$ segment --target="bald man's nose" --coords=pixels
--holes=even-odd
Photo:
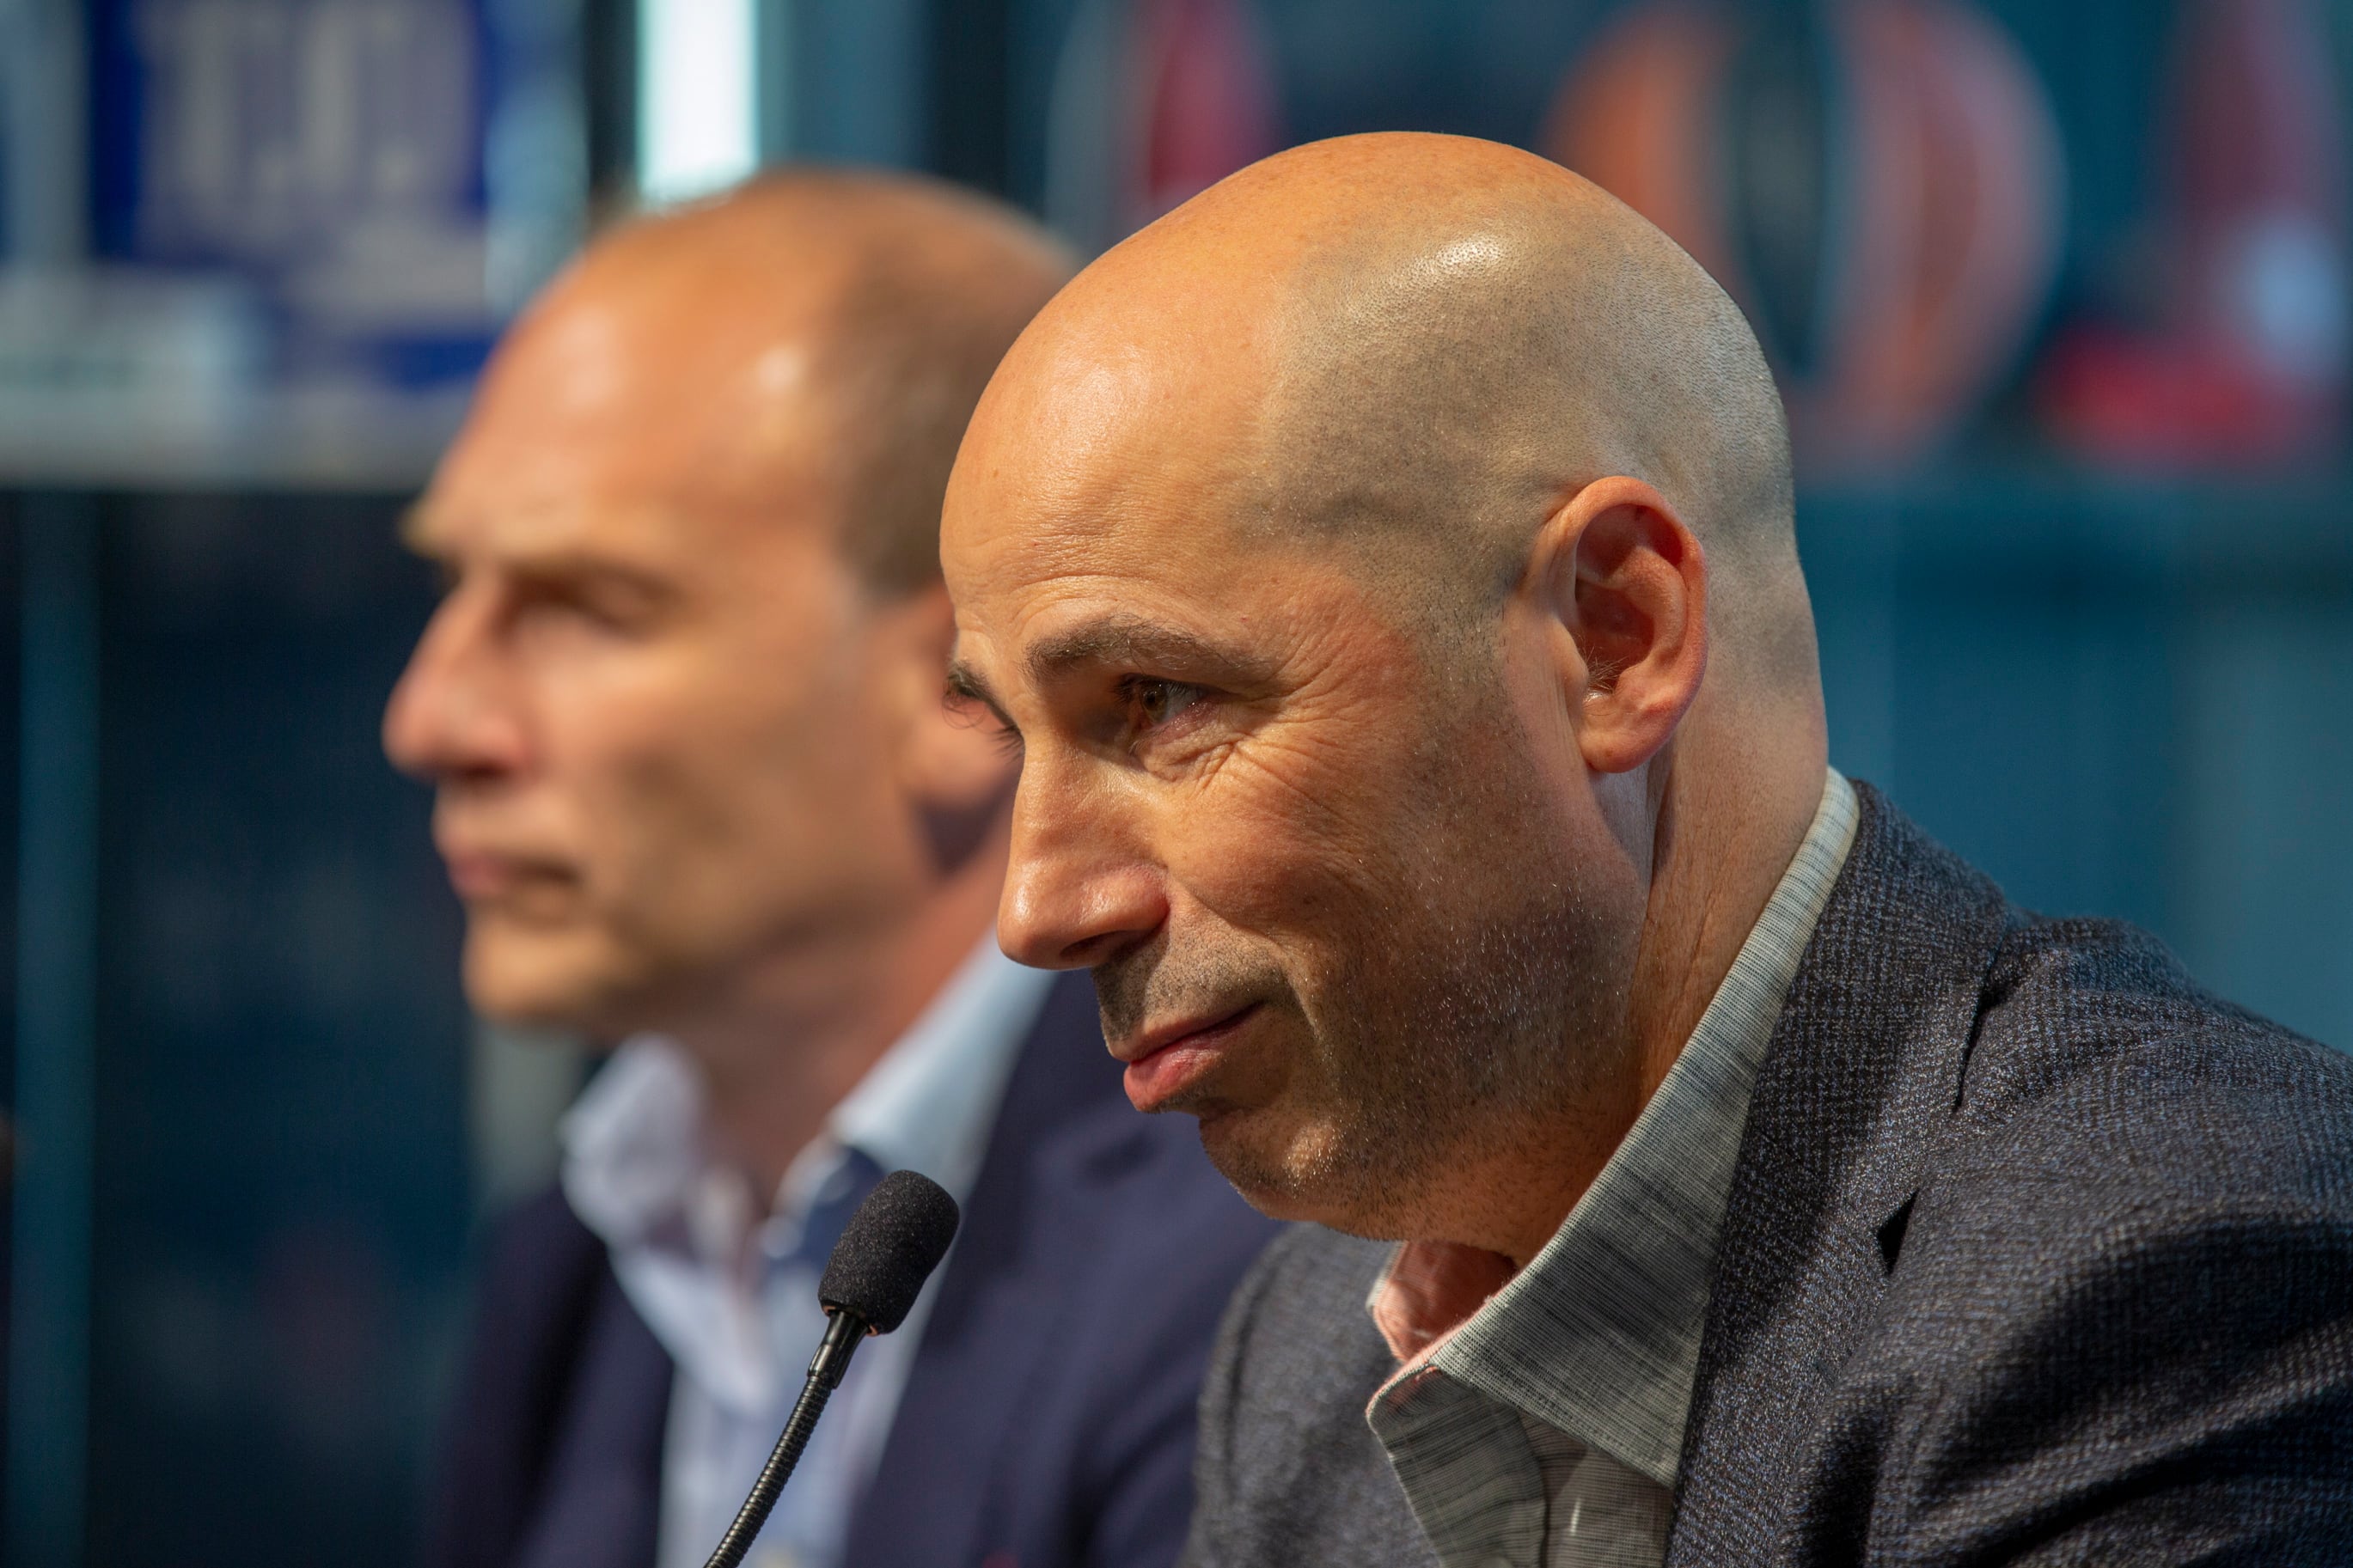
[[[1092,967],[1151,937],[1168,915],[1164,879],[1157,868],[1123,848],[1113,825],[1088,808],[1075,794],[1050,795],[1026,774],[1016,797],[1009,863],[998,914],[998,942],[1008,955],[1027,965],[1054,970]]]
[[[412,776],[433,782],[455,778],[483,778],[512,772],[522,765],[524,754],[523,730],[509,705],[501,700],[489,663],[491,657],[482,619],[453,595],[435,612],[387,703],[381,731],[385,751],[395,766]]]

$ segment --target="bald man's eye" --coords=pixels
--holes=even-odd
[[[1198,702],[1203,694],[1199,688],[1175,681],[1131,676],[1121,683],[1132,731],[1139,734],[1157,730],[1177,718]]]
[[[951,684],[943,696],[943,708],[951,723],[957,727],[981,730],[999,751],[1011,757],[1018,758],[1023,751],[1023,739],[1019,731],[991,705],[968,691]]]

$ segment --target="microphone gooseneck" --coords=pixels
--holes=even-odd
[[[954,1198],[928,1177],[903,1169],[885,1176],[853,1215],[830,1256],[818,1292],[830,1321],[810,1364],[805,1386],[748,1497],[704,1568],[738,1568],[771,1512],[860,1342],[871,1334],[890,1333],[901,1325],[953,1239],[961,1216]]]

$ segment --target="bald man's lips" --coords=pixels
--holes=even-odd
[[[1175,1023],[1145,1032],[1113,1047],[1113,1054],[1127,1063],[1124,1078],[1125,1091],[1137,1110],[1149,1112],[1161,1109],[1180,1098],[1215,1067],[1219,1058],[1261,1005],[1254,1002],[1229,1013]]]

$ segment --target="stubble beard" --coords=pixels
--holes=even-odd
[[[1360,903],[1352,927],[1322,933],[1320,973],[1291,978],[1268,973],[1264,963],[1205,954],[1176,962],[1165,950],[1096,972],[1106,1029],[1132,1020],[1146,984],[1181,994],[1254,994],[1288,1012],[1309,1060],[1291,1079],[1316,1085],[1315,1104],[1293,1104],[1288,1137],[1205,1128],[1205,1147],[1226,1178],[1260,1207],[1382,1240],[1430,1235],[1446,1178],[1475,1159],[1560,1138],[1620,1054],[1623,985],[1611,984],[1606,923],[1577,889],[1573,859],[1513,714],[1498,700],[1432,734],[1404,819],[1419,829],[1385,837],[1386,864],[1366,868],[1393,895]],[[1210,1084],[1200,1103],[1175,1106],[1213,1120],[1223,1110]]]
[[[1328,1101],[1320,1130],[1274,1161],[1237,1140],[1225,1173],[1242,1191],[1271,1194],[1333,1227],[1382,1240],[1433,1235],[1449,1178],[1499,1152],[1557,1140],[1610,1058],[1607,1009],[1592,1005],[1607,990],[1588,983],[1597,930],[1562,865],[1528,859],[1475,867],[1456,855],[1442,868],[1425,855],[1394,918],[1357,935],[1350,973],[1327,994],[1313,1037]],[[1516,833],[1495,843],[1531,842]]]

